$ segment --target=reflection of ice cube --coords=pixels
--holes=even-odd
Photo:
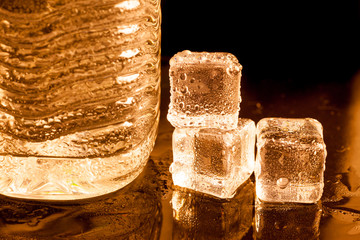
[[[206,193],[222,198],[229,198],[233,196],[237,188],[250,176],[254,168],[255,126],[252,120],[239,118],[239,123],[237,128],[232,130],[211,129],[199,128],[176,128],[173,134],[173,162],[170,168],[173,176],[174,184],[183,187]]]
[[[237,124],[240,100],[240,80],[242,67],[234,55],[227,53],[213,53],[184,51],[175,55],[170,61],[170,74],[171,96],[168,116],[168,120],[176,127],[192,127],[221,128],[236,128]]]
[[[187,189],[176,187],[173,193],[171,202],[173,210],[173,240],[200,239],[204,239],[208,240],[215,239],[221,239],[234,240],[240,239],[249,232],[253,219],[254,185],[249,179],[242,184],[234,198],[229,201],[215,198]]]
[[[323,140],[322,125],[317,121],[309,118],[303,119],[265,118],[260,121],[257,126],[257,153],[255,173],[256,177],[256,187],[257,195],[262,201],[276,202],[280,201],[287,202],[295,202],[312,203],[318,201],[322,195],[323,187],[323,177],[325,165],[326,151],[325,145]]]
[[[289,239],[310,240],[319,239],[320,232],[319,227],[321,216],[321,209],[319,203],[313,204],[307,204],[289,203],[285,204],[281,203],[268,203],[257,201],[255,208],[254,234],[255,240],[285,240]]]

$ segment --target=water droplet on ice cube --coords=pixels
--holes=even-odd
[[[197,52],[183,51],[175,55],[170,61],[170,71],[171,101],[168,114],[168,119],[173,126],[178,127],[185,127],[190,126],[189,122],[193,122],[192,126],[211,128],[232,129],[236,128],[238,121],[238,115],[241,98],[240,95],[240,80],[241,74],[239,74],[242,68],[235,56],[229,53],[213,52],[215,53]],[[183,98],[181,101],[186,105],[194,106],[198,104],[199,108],[185,109],[176,103],[178,98]],[[177,88],[180,91],[172,91]]]
[[[187,74],[185,73],[181,73],[180,75],[180,79],[183,80],[183,81],[187,79]]]
[[[279,178],[276,183],[279,188],[284,189],[286,188],[289,183],[289,179],[285,178]]]
[[[323,138],[322,127],[320,123],[314,119],[304,118],[265,118],[260,120],[257,126],[257,166],[255,171],[257,194],[258,198],[264,201],[273,202],[288,202],[313,203],[319,200],[322,194],[324,183],[324,175],[326,152],[326,147]]]

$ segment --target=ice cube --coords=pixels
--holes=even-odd
[[[238,115],[240,108],[240,81],[242,68],[235,56],[229,53],[215,52],[216,53],[183,51],[173,56],[170,61],[170,79],[171,93],[169,110],[167,118],[172,125],[176,127],[196,127],[217,128],[232,129],[237,127]]]
[[[230,130],[206,128],[176,128],[173,134],[173,162],[170,168],[175,185],[188,188],[222,198],[230,198],[234,195],[237,188],[252,174],[254,167],[255,130],[255,123],[249,119],[244,119],[240,118],[238,122],[238,127],[234,129]]]
[[[255,208],[255,225],[254,238],[257,240],[284,240],[293,239],[312,240],[319,239],[320,232],[319,227],[321,216],[321,208],[319,202],[315,204],[283,203],[275,203],[257,202]]]
[[[288,202],[313,203],[319,200],[323,191],[323,178],[325,166],[326,148],[323,138],[323,133],[322,126],[317,120],[308,118],[303,119],[289,118],[266,118],[259,121],[257,128],[257,151],[255,171],[256,181],[256,192],[259,199],[270,202]]]
[[[254,184],[249,179],[239,187],[236,195],[230,200],[218,199],[192,190],[176,187],[173,192],[171,203],[173,210],[173,240],[198,239],[219,239],[236,240],[240,239],[248,233],[253,221]]]

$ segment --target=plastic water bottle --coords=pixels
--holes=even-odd
[[[140,174],[153,147],[156,136],[159,117],[160,71],[160,0],[12,0],[2,0],[0,4],[0,194],[16,197],[39,199],[76,199],[93,197],[114,191],[128,184]]]

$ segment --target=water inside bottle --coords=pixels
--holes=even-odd
[[[154,144],[159,117],[160,67],[160,0],[87,0],[79,1],[71,0],[21,1],[3,0],[0,6],[0,193],[11,196],[29,198],[60,199],[75,199],[91,197],[114,191],[131,182],[143,169]]]

